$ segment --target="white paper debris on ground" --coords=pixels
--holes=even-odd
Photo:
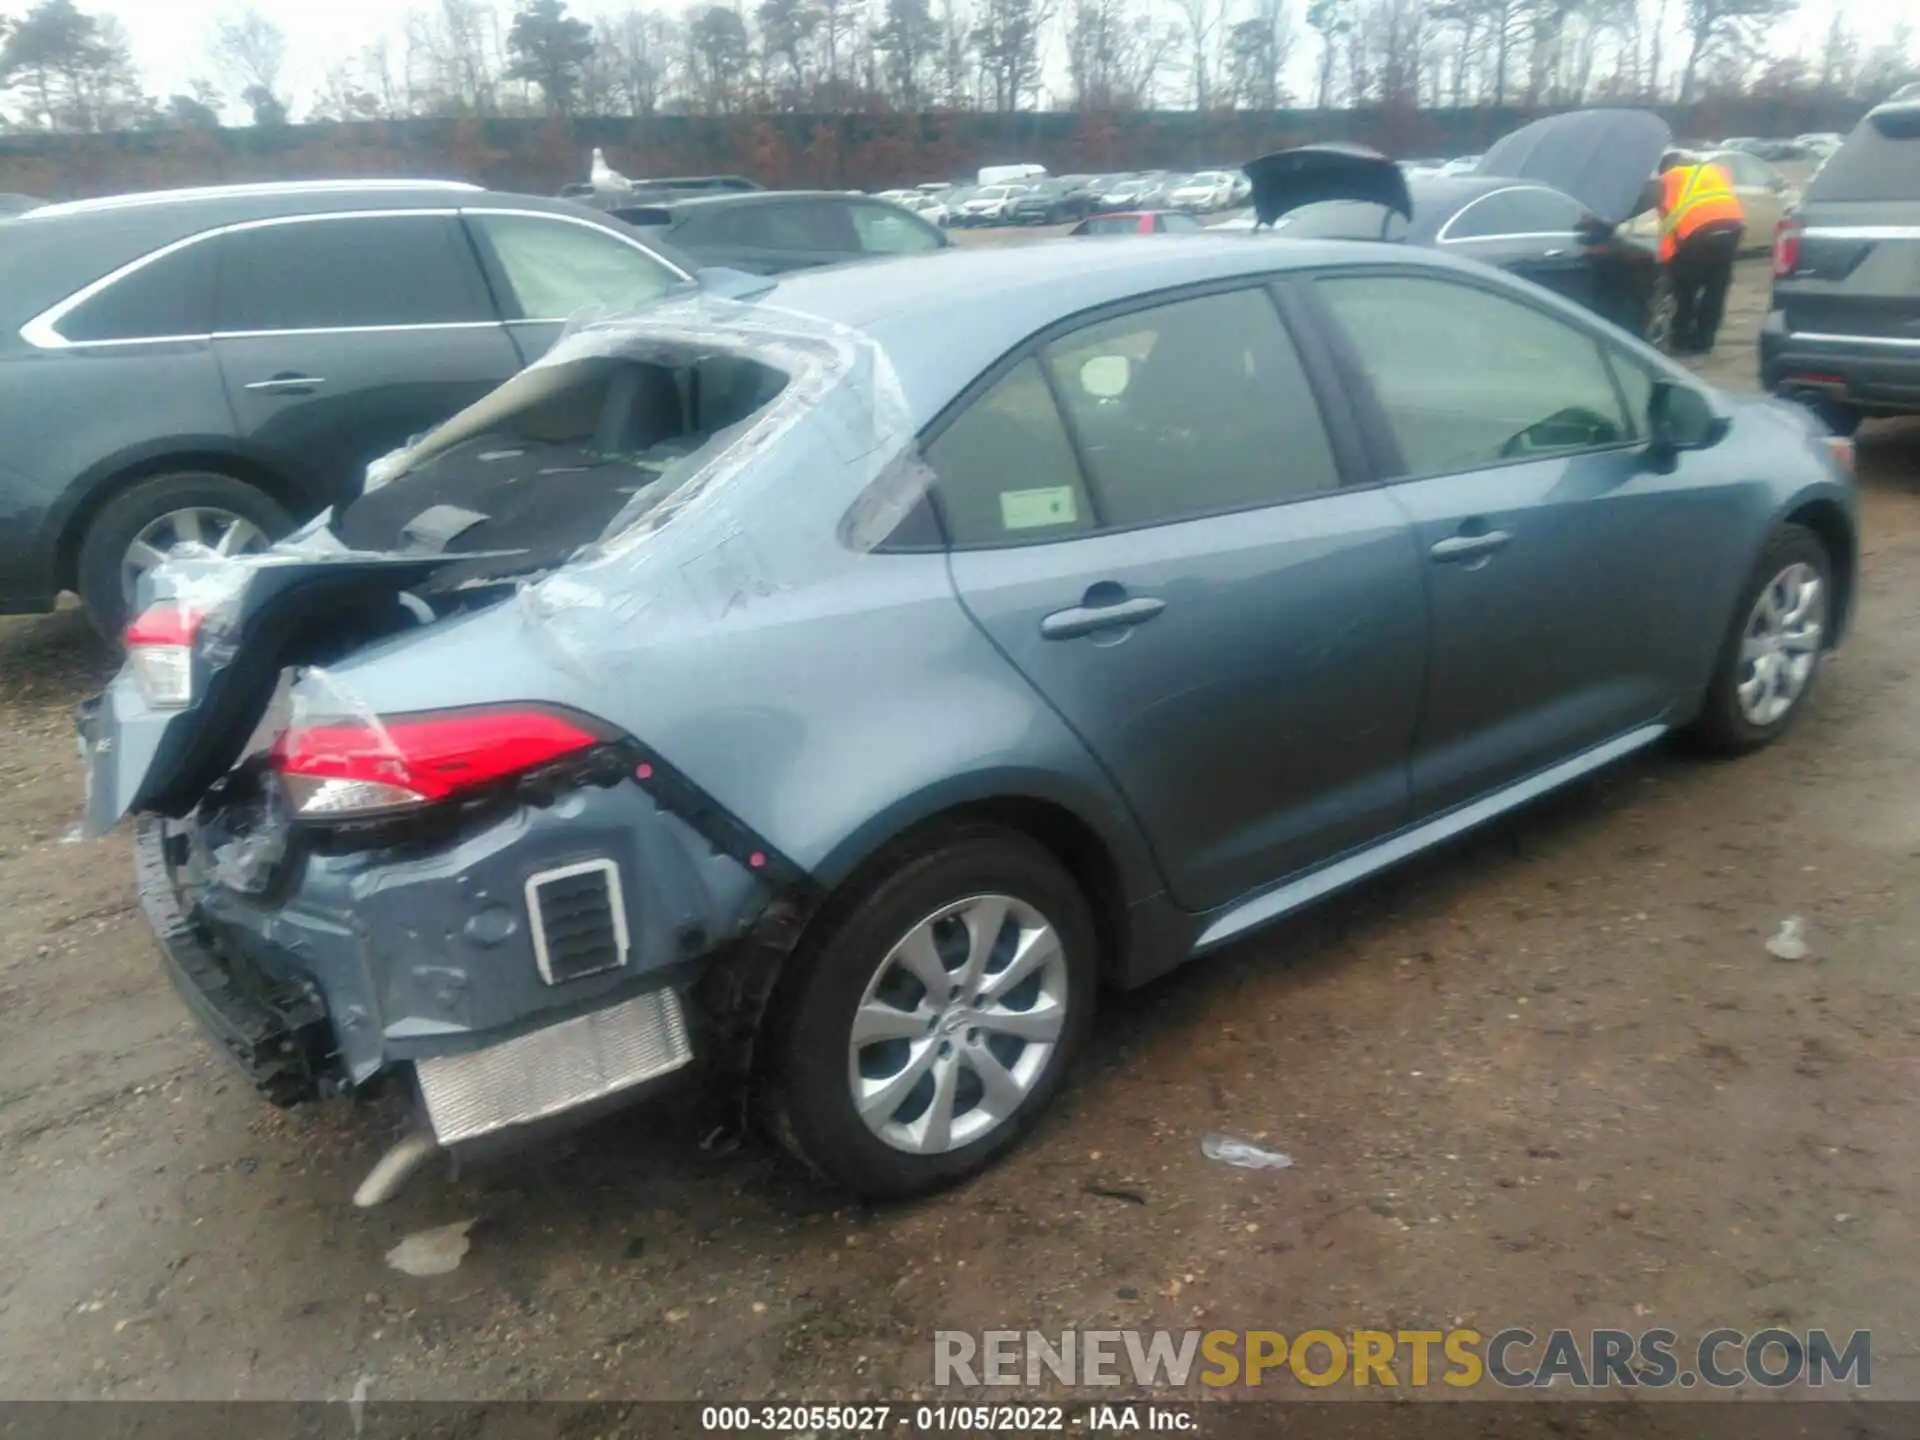
[[[1207,1134],[1201,1140],[1201,1150],[1205,1157],[1242,1168],[1256,1169],[1269,1168],[1290,1168],[1293,1163],[1292,1158],[1286,1154],[1266,1149],[1251,1142],[1220,1134]]]
[[[411,1276],[421,1277],[445,1274],[455,1270],[471,1246],[467,1233],[478,1219],[469,1219],[408,1235],[387,1253],[385,1258],[390,1267]]]
[[[1810,950],[1803,936],[1802,921],[1799,916],[1789,916],[1782,921],[1779,931],[1765,942],[1765,949],[1779,960],[1798,961],[1808,957]]]

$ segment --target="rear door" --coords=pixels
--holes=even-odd
[[[452,210],[301,216],[235,227],[216,240],[213,346],[240,433],[291,469],[312,474],[324,495],[335,501],[357,493],[365,465],[473,402],[520,369],[520,359],[493,306],[476,260]]]
[[[1349,348],[1361,413],[1376,412],[1393,481],[1386,490],[1414,525],[1433,625],[1429,680],[1411,767],[1415,808],[1423,816],[1445,811],[1581,752],[1667,718],[1703,678],[1703,638],[1717,632],[1716,579],[1738,568],[1726,556],[1740,533],[1738,493],[1705,484],[1717,465],[1711,452],[1686,453],[1669,467],[1648,464],[1642,437],[1653,376],[1593,332],[1513,293],[1444,275],[1368,270],[1320,276],[1311,288]]]
[[[1596,296],[1592,269],[1575,229],[1583,214],[1580,204],[1563,194],[1538,186],[1514,186],[1485,194],[1460,209],[1439,231],[1435,241],[1440,247],[1512,272],[1592,309]]]
[[[1920,359],[1920,101],[1882,106],[1867,117],[1811,181],[1799,215],[1803,225],[1797,262],[1791,274],[1775,281],[1775,298],[1789,336],[1817,347],[1823,337],[1841,338],[1884,353],[1889,368],[1884,375],[1862,375],[1875,389],[1901,390],[1910,401],[1920,389],[1912,368]]]
[[[629,231],[571,215],[497,207],[468,207],[461,213],[474,250],[479,255],[521,361],[529,364],[545,352],[573,317],[597,311],[618,312],[642,306],[688,278],[679,267],[641,243]]]
[[[1421,575],[1406,524],[1383,491],[1341,488],[1343,468],[1304,365],[1267,292],[1256,287],[1174,299],[1106,314],[1009,361],[931,440],[927,453],[952,546],[952,579],[967,610],[1112,775],[1149,837],[1180,906],[1205,911],[1397,827],[1408,809],[1406,763],[1427,643]]]

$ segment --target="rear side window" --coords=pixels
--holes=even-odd
[[[917,253],[939,248],[942,241],[938,231],[919,219],[881,206],[856,204],[849,208],[862,252],[879,254]]]
[[[1920,197],[1920,102],[1893,106],[1868,116],[1816,173],[1807,191],[1808,201],[1912,201]]]
[[[214,244],[204,242],[189,244],[140,267],[63,316],[56,329],[73,343],[205,336],[211,331]]]
[[[927,448],[926,458],[937,478],[935,491],[951,543],[960,547],[998,546],[1054,538],[1091,529],[1093,518],[1078,463],[1038,361],[1030,358],[1018,364],[960,414]]]
[[[214,329],[223,333],[483,322],[495,319],[478,266],[453,216],[404,215],[388,217],[331,217],[244,228],[219,238]]]
[[[845,206],[818,200],[734,205],[689,217],[684,229],[687,243],[703,243],[792,252],[859,252],[863,247]]]
[[[1094,235],[1111,234],[1135,234],[1140,232],[1140,220],[1136,217],[1111,216],[1091,219],[1085,222],[1082,233]]]
[[[1635,434],[1598,341],[1580,329],[1513,299],[1455,282],[1405,275],[1323,277],[1315,285],[1357,352],[1395,435],[1408,476],[1433,475],[1478,469],[1545,454],[1567,453],[1622,444]]]
[[[619,310],[645,304],[661,294],[679,278],[649,252],[595,225],[536,215],[471,213],[466,218],[497,267],[496,275],[506,290],[501,299],[513,320],[562,321],[581,311],[599,306]]]
[[[1445,240],[1456,240],[1570,232],[1580,218],[1580,206],[1569,198],[1539,190],[1509,190],[1494,193],[1473,202],[1460,211],[1445,229]]]

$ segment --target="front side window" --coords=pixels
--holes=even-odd
[[[650,253],[597,226],[535,215],[469,214],[468,219],[492,253],[509,293],[501,298],[513,319],[557,321],[595,307],[624,310],[652,301],[679,280],[677,276]]]
[[[852,221],[860,242],[860,249],[866,253],[885,254],[917,253],[940,248],[941,240],[939,233],[925,222],[881,206],[856,204],[850,207]]]
[[[243,228],[218,238],[214,329],[226,333],[486,322],[495,319],[476,261],[452,217],[429,215],[323,217]]]
[[[1453,281],[1406,275],[1322,276],[1315,286],[1355,348],[1396,436],[1407,476],[1442,474],[1475,469],[1536,455],[1570,453],[1622,444],[1635,436],[1597,339],[1573,326],[1511,298]]]
[[[60,320],[56,328],[71,343],[206,336],[210,330],[214,245],[204,240],[191,243],[147,263],[83,302]]]
[[[1153,524],[1269,504],[1336,487],[1338,478],[1331,448],[1301,362],[1267,294],[1256,288],[1182,300],[1097,323],[1049,345],[1043,354],[1081,447],[1101,520],[1113,528]]]

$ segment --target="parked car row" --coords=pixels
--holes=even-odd
[[[1197,214],[1225,211],[1244,201],[1249,185],[1237,169],[1219,169],[1185,173],[1159,171],[1097,175],[1029,176],[947,186],[936,184],[878,192],[877,198],[908,206],[937,224],[954,226],[1049,225],[1077,222],[1095,214],[1168,210]]]

